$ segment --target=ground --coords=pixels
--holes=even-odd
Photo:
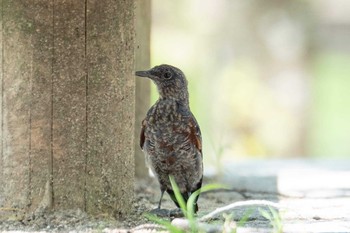
[[[235,227],[239,226],[237,232],[350,232],[350,161],[319,161],[291,160],[289,161],[253,161],[226,165],[220,177],[213,179],[206,178],[204,183],[223,183],[231,188],[227,190],[220,190],[202,194],[199,200],[199,206],[198,219],[218,208],[227,206],[231,204],[238,205],[226,212],[226,218],[231,217],[231,221],[227,220],[225,226],[229,223],[236,223]],[[123,219],[116,219],[104,216],[90,217],[80,210],[51,213],[45,213],[30,220],[19,220],[15,217],[8,221],[0,221],[0,231],[11,232],[70,232],[154,232],[156,228],[145,218],[143,214],[156,207],[160,195],[158,185],[154,179],[138,180],[135,186],[135,198],[131,214]],[[220,213],[204,223],[210,223],[210,227],[206,224],[203,229],[217,231],[224,222],[224,214]],[[168,196],[164,194],[163,208],[171,209],[175,207]],[[273,215],[269,209],[269,204],[272,208]],[[3,214],[11,210],[2,210]],[[238,223],[243,219],[242,226]]]
[[[24,231],[34,232],[38,231],[55,232],[61,232],[74,231],[83,232],[87,231],[92,232],[100,232],[108,229],[116,233],[118,230],[127,229],[131,230],[141,225],[151,223],[143,214],[153,209],[157,206],[160,193],[158,185],[154,179],[150,178],[143,180],[138,180],[135,185],[135,198],[131,214],[123,219],[115,219],[112,217],[101,216],[93,217],[89,216],[81,210],[69,211],[60,211],[53,213],[44,213],[39,216],[35,216],[34,219],[30,219],[25,220],[14,217],[9,220],[0,222],[0,230],[5,231]],[[227,192],[219,192],[218,194],[210,193],[202,195],[200,199],[200,215],[211,210],[220,205],[242,199],[240,194],[231,195]],[[168,209],[174,209],[175,206],[166,193],[164,196],[162,207]],[[3,210],[2,212],[8,211],[11,210]]]

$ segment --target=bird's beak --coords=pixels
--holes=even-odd
[[[151,75],[150,71],[137,71],[136,70],[135,75],[141,77],[146,77],[151,78],[152,75]]]

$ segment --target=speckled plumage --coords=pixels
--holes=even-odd
[[[160,95],[158,101],[151,107],[142,123],[142,129],[140,137],[140,145],[146,156],[146,160],[159,181],[161,192],[161,196],[158,207],[159,209],[161,205],[161,201],[164,191],[167,191],[174,202],[179,207],[174,195],[169,179],[169,175],[172,175],[177,183],[184,198],[187,201],[190,195],[201,187],[203,174],[201,133],[198,124],[189,107],[189,103],[187,85],[187,81],[182,71],[175,67],[168,65],[159,65],[147,71],[140,71],[136,72],[137,76],[147,77],[153,80],[157,87]],[[197,202],[193,209],[198,210]]]

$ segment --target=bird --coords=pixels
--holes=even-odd
[[[160,198],[156,210],[160,210],[163,196],[166,190],[172,200],[179,209],[180,207],[170,182],[169,176],[173,176],[186,203],[193,192],[200,189],[202,185],[203,175],[203,165],[202,144],[201,131],[196,119],[190,109],[189,102],[188,83],[184,74],[180,69],[170,65],[163,64],[144,71],[136,71],[135,76],[150,78],[155,84],[159,93],[159,98],[155,103],[148,111],[142,123],[140,137],[140,146],[146,157],[146,162],[158,180],[160,187]],[[193,204],[193,209],[196,214],[198,210],[198,195]]]

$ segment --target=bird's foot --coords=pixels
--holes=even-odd
[[[151,210],[149,213],[154,215],[158,217],[169,217],[169,213],[170,211],[166,209],[163,209],[158,208]]]
[[[184,217],[184,215],[183,211],[179,208],[175,209],[173,209],[169,211],[169,216],[175,218],[179,218]]]
[[[184,215],[181,209],[179,208],[170,210],[166,209],[163,209],[158,208],[151,210],[149,213],[154,215],[158,217],[163,217],[163,218],[167,217],[172,218],[177,218],[184,217]]]

